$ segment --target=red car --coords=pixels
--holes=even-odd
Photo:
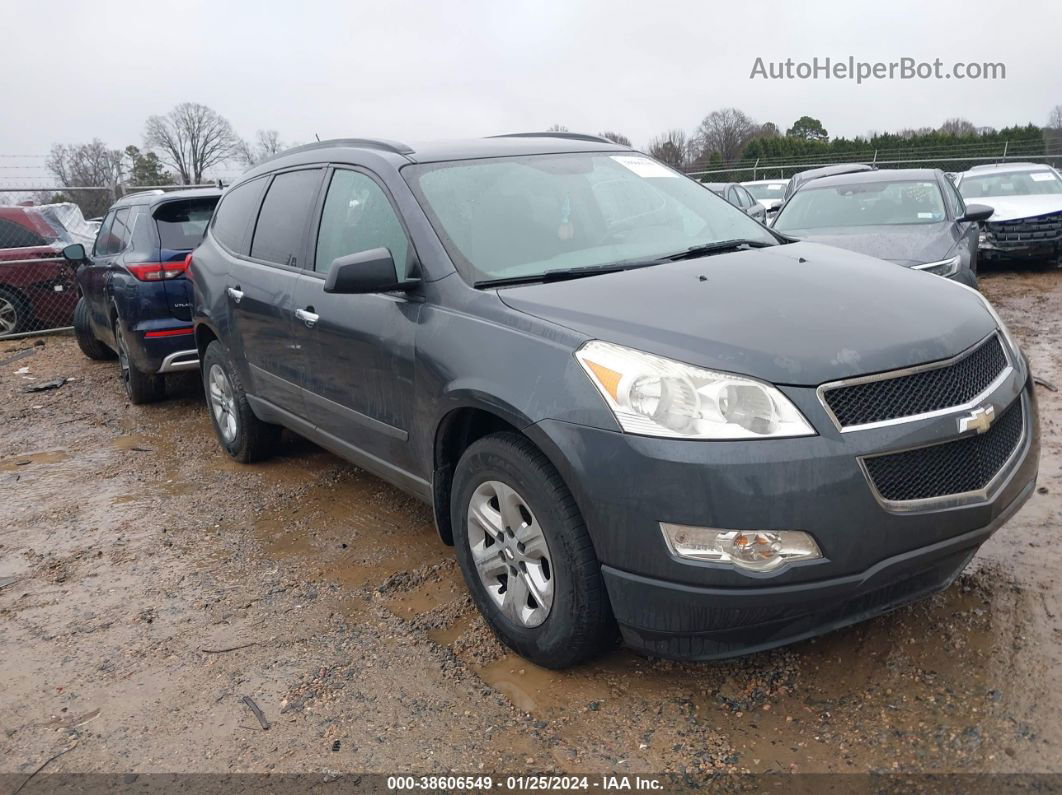
[[[0,207],[0,337],[31,330],[70,326],[78,294],[73,267],[62,258],[61,250],[66,244],[60,232],[32,207]]]

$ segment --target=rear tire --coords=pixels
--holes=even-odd
[[[28,306],[22,296],[11,290],[0,288],[0,338],[25,331],[30,324],[31,314]]]
[[[499,433],[479,439],[466,450],[456,467],[452,489],[451,514],[457,558],[475,604],[500,640],[528,660],[548,668],[564,668],[595,657],[615,641],[617,631],[593,545],[571,493],[546,457],[527,439],[515,433]]]
[[[213,427],[219,442],[229,456],[243,463],[251,463],[265,459],[272,455],[279,440],[281,430],[280,426],[264,422],[255,415],[249,404],[241,381],[225,349],[219,341],[215,340],[208,345],[203,358],[202,369],[204,388]]]
[[[114,330],[122,382],[129,400],[134,406],[156,402],[164,397],[165,391],[164,377],[158,374],[146,373],[138,369],[130,357],[120,318],[115,317]]]
[[[76,339],[79,347],[86,357],[93,360],[108,360],[116,358],[114,352],[94,336],[89,323],[88,308],[87,303],[84,297],[80,297],[75,307],[73,318],[73,323]]]

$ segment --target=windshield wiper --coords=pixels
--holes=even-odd
[[[545,283],[568,280],[647,267],[660,264],[661,260],[650,260],[593,266],[549,270],[542,273],[477,281],[473,286],[477,288],[506,286],[535,283]]]
[[[661,257],[660,261],[676,261],[743,249],[760,248],[770,247],[777,244],[763,241],[744,239],[735,239],[733,240],[719,241],[692,246],[683,251]]]

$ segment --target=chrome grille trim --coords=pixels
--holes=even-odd
[[[865,376],[861,376],[824,383],[817,387],[816,394],[820,403],[834,426],[842,433],[867,430],[923,420],[969,410],[981,403],[1004,383],[1016,371],[1009,347],[997,329],[963,351],[948,359],[891,371]],[[927,371],[950,367],[975,352],[993,337],[996,337],[1005,357],[1007,364],[994,380],[980,393],[964,403],[932,411],[868,423],[846,426],[842,425],[826,400],[826,392],[837,388],[890,380]]]

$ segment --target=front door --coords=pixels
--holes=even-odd
[[[343,295],[324,293],[324,282],[334,259],[381,246],[390,250],[402,279],[416,261],[405,230],[383,186],[365,172],[340,167],[332,172],[317,231],[312,266],[300,278],[295,292],[296,333],[305,354],[305,381],[307,410],[318,430],[379,461],[385,469],[412,470],[409,438],[412,422],[414,383],[414,340],[421,302],[402,293]]]

